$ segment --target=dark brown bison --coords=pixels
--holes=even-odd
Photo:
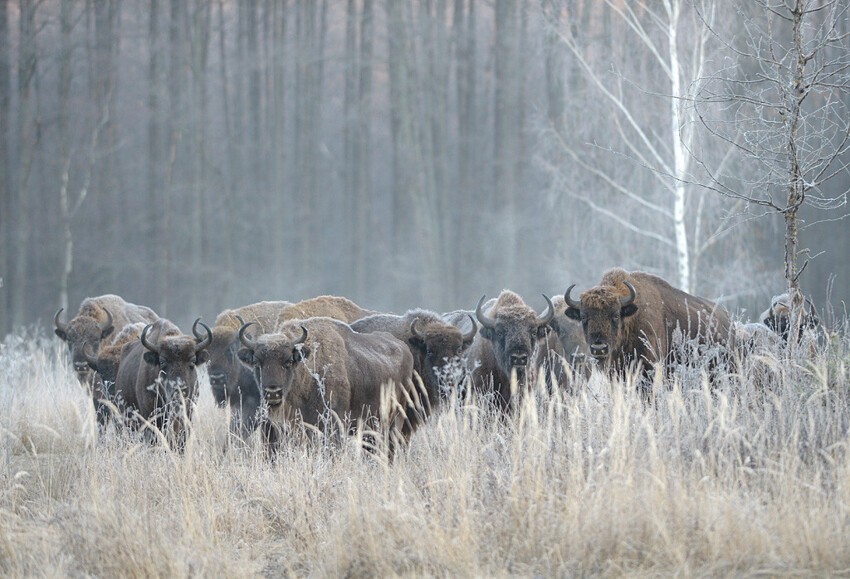
[[[630,272],[616,268],[605,273],[599,285],[582,292],[579,301],[575,301],[570,295],[574,285],[569,286],[564,297],[567,305],[566,316],[581,322],[589,352],[599,362],[623,372],[632,363],[642,366],[645,377],[656,362],[668,363],[674,350],[674,333],[700,344],[725,344],[729,337],[731,321],[726,310],[706,299],[686,293],[672,286],[660,277],[642,272]]]
[[[566,314],[567,304],[562,296],[555,296],[552,300],[554,307],[555,313],[549,325],[552,331],[548,332],[546,339],[540,346],[541,350],[539,362],[544,371],[547,385],[551,392],[556,386],[572,392],[576,374],[589,376],[590,365],[586,363],[589,354],[580,323],[570,318]]]
[[[62,323],[59,318],[64,308],[59,309],[54,316],[55,334],[67,343],[74,368],[81,382],[90,384],[93,373],[88,364],[83,348],[88,343],[93,352],[97,353],[102,341],[115,331],[119,331],[129,324],[137,322],[152,323],[158,319],[158,315],[150,308],[126,302],[122,297],[108,294],[97,297],[86,298],[82,301],[77,315],[67,323]]]
[[[374,311],[365,309],[346,298],[337,296],[324,295],[297,302],[282,310],[277,321],[281,325],[291,320],[315,317],[327,317],[342,321],[346,323],[350,323],[365,317],[378,313]]]
[[[240,359],[253,370],[260,385],[268,412],[261,429],[269,456],[273,457],[279,445],[282,430],[302,422],[320,428],[334,424],[337,418],[350,425],[363,421],[369,428],[379,428],[386,432],[409,436],[410,428],[405,429],[406,401],[417,393],[413,384],[413,358],[406,346],[390,334],[383,332],[364,334],[353,331],[346,323],[326,317],[317,317],[304,320],[293,320],[282,325],[277,332],[252,339],[246,333],[250,322],[239,330],[243,346],[238,353]]]
[[[264,301],[238,308],[225,310],[217,316],[213,329],[213,341],[209,348],[209,360],[208,371],[211,389],[217,404],[222,407],[229,406],[231,414],[231,431],[244,439],[248,437],[256,427],[261,400],[259,387],[252,371],[240,362],[236,354],[241,344],[238,333],[241,326],[247,322],[254,322],[259,333],[271,333],[277,325],[279,316],[283,310],[292,304],[286,301]]]
[[[789,293],[784,293],[772,298],[770,307],[761,314],[759,320],[783,339],[787,344],[791,326],[791,298]],[[811,334],[820,324],[816,308],[810,299],[805,297],[799,326],[797,343],[805,339],[807,333]]]
[[[116,380],[116,404],[127,413],[131,426],[138,427],[142,421],[152,424],[164,435],[170,446],[182,451],[188,436],[193,409],[199,393],[197,367],[208,360],[207,347],[213,342],[212,330],[201,322],[199,317],[193,325],[193,332],[198,333],[197,326],[201,324],[207,336],[202,340],[182,334],[177,326],[165,319],[160,319],[144,328],[138,342],[133,342],[124,348]]]
[[[431,311],[420,309],[406,311],[405,315],[377,314],[363,318],[351,323],[351,328],[357,332],[370,333],[379,331],[388,332],[406,344],[413,356],[414,368],[423,381],[427,398],[424,404],[426,410],[435,410],[441,399],[459,387],[465,378],[465,363],[463,356],[477,334],[477,326],[470,316],[471,326],[465,333],[443,319],[441,315]]]
[[[93,383],[93,396],[96,415],[99,424],[105,424],[109,419],[109,408],[104,404],[104,400],[111,400],[114,396],[114,387],[124,347],[128,344],[139,340],[142,332],[146,325],[144,322],[136,322],[125,326],[107,345],[102,345],[97,353],[93,352],[89,343],[84,344],[83,352],[89,366],[96,374]]]
[[[471,375],[473,388],[481,392],[496,392],[496,405],[505,410],[511,405],[515,393],[512,389],[512,373],[516,378],[517,393],[530,387],[535,379],[538,366],[535,357],[539,343],[546,338],[548,325],[552,321],[555,311],[552,301],[544,294],[547,307],[540,316],[524,302],[520,296],[510,290],[503,290],[498,298],[485,304],[485,295],[480,299],[474,313],[481,327],[470,348],[467,357]]]

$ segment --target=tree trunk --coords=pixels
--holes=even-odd
[[[360,28],[359,89],[357,101],[357,112],[358,128],[355,147],[355,163],[357,167],[355,229],[355,243],[353,247],[353,260],[356,264],[354,285],[358,296],[365,296],[374,272],[372,264],[374,260],[374,232],[378,225],[377,218],[372,207],[373,193],[372,189],[371,150],[371,127],[373,72],[374,0],[363,0]]]
[[[9,292],[12,247],[14,242],[12,212],[13,204],[12,199],[13,191],[11,169],[11,151],[8,144],[10,126],[9,121],[11,109],[11,92],[8,13],[10,1],[0,0],[0,337],[11,331],[11,316]]]

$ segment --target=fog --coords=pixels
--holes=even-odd
[[[60,305],[74,312],[82,298],[111,292],[154,309],[187,330],[192,319],[260,300],[298,300],[322,294],[345,295],[368,309],[401,312],[417,306],[443,311],[474,307],[479,297],[512,288],[537,310],[574,282],[580,290],[596,283],[610,266],[650,271],[751,319],[783,290],[785,224],[781,212],[746,200],[787,198],[785,160],[770,136],[786,134],[779,117],[760,104],[748,111],[716,97],[726,91],[741,103],[729,79],[749,81],[768,74],[744,58],[766,29],[779,52],[794,44],[787,23],[756,3],[690,2],[459,0],[171,0],[128,1],[0,0],[0,337],[22,325],[49,322]],[[804,175],[831,175],[813,188],[800,213],[800,281],[819,309],[842,314],[850,293],[846,122],[850,105],[846,69],[850,51],[848,8],[814,11],[805,29],[811,40],[826,33],[813,64],[845,71],[829,78],[833,87],[803,102]],[[664,6],[682,9],[673,18]]]

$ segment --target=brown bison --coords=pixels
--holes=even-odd
[[[760,315],[760,322],[775,332],[787,344],[791,326],[791,314],[792,306],[790,293],[784,293],[772,298],[770,307]],[[820,324],[816,308],[810,299],[806,298],[803,303],[802,315],[800,320],[797,341],[798,343],[804,339],[807,333],[812,333]]]
[[[471,373],[473,388],[481,392],[495,392],[497,405],[504,410],[511,406],[514,393],[512,389],[512,373],[516,378],[516,385],[519,393],[528,388],[536,378],[538,364],[534,361],[538,345],[547,335],[549,324],[554,317],[555,307],[547,295],[543,295],[548,307],[540,316],[524,302],[520,296],[510,290],[503,290],[497,298],[484,305],[485,296],[481,297],[475,311],[475,315],[481,327],[470,348],[467,358]]]
[[[336,296],[325,295],[300,301],[282,310],[278,319],[278,324],[282,325],[291,320],[315,317],[327,317],[342,321],[346,323],[350,323],[365,317],[378,313],[373,311],[362,308],[347,298]]]
[[[447,322],[437,313],[421,309],[407,311],[404,315],[376,314],[351,323],[351,328],[357,332],[370,333],[379,331],[388,332],[407,345],[413,357],[415,370],[423,380],[427,397],[424,406],[432,411],[439,405],[441,399],[459,387],[465,378],[465,362],[462,358],[477,333],[477,326],[470,316],[471,328],[464,333],[455,326]]]
[[[212,330],[198,319],[193,323],[193,332],[197,333],[199,324],[205,329],[206,337],[202,340],[182,334],[177,326],[165,319],[160,319],[144,328],[138,342],[133,342],[124,348],[116,380],[116,404],[126,412],[131,426],[138,427],[140,420],[153,424],[164,435],[170,446],[183,451],[188,436],[193,408],[199,393],[197,367],[208,360],[207,347],[213,342]]]
[[[293,320],[282,325],[276,333],[262,335],[254,340],[245,334],[251,323],[243,325],[239,333],[243,346],[238,353],[239,358],[252,369],[259,383],[268,412],[261,429],[269,456],[273,458],[279,445],[282,430],[302,422],[319,428],[334,424],[337,418],[350,425],[363,421],[369,427],[379,427],[388,433],[409,435],[412,429],[404,427],[406,412],[405,401],[416,394],[413,378],[413,358],[406,346],[390,334],[383,332],[364,334],[355,332],[346,323],[326,317],[315,317],[303,320]],[[387,399],[395,399],[399,404],[388,404]]]
[[[571,391],[576,373],[587,376],[590,370],[590,365],[585,362],[589,354],[582,330],[581,324],[566,315],[567,304],[562,296],[555,296],[552,300],[555,309],[555,313],[549,324],[551,330],[540,347],[541,351],[539,362],[544,371],[547,385],[551,391],[556,386]]]
[[[241,363],[237,357],[237,352],[240,346],[239,329],[246,321],[255,322],[260,333],[272,332],[277,325],[278,317],[284,309],[293,304],[286,301],[263,301],[238,308],[225,310],[217,316],[213,329],[213,340],[209,348],[209,361],[208,370],[211,389],[216,402],[220,407],[229,406],[231,413],[231,431],[244,439],[248,437],[256,427],[261,400],[260,390],[252,371]]]
[[[83,348],[88,343],[95,354],[98,350],[102,341],[115,331],[119,331],[129,324],[137,322],[152,323],[158,319],[158,315],[150,308],[126,302],[122,297],[108,294],[97,297],[86,298],[82,301],[77,315],[66,323],[62,323],[59,318],[64,308],[59,309],[54,316],[55,334],[67,343],[74,368],[81,382],[90,385],[93,372],[89,367]]]
[[[96,374],[93,383],[93,396],[97,420],[99,424],[105,424],[109,419],[108,407],[102,401],[111,400],[114,396],[114,387],[124,347],[133,342],[138,341],[146,325],[143,321],[126,325],[107,345],[102,345],[96,354],[92,351],[91,344],[86,343],[83,348],[83,352],[89,366]]]
[[[675,288],[661,278],[645,272],[630,272],[617,268],[605,272],[599,285],[582,292],[579,302],[570,296],[574,284],[567,288],[564,298],[567,305],[566,316],[581,322],[589,353],[600,363],[623,371],[632,363],[642,367],[644,376],[648,376],[652,364],[669,362],[674,348],[674,333],[700,344],[725,344],[729,337],[731,321],[726,310],[706,299],[692,295]]]

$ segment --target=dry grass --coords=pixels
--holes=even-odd
[[[654,407],[646,407],[627,385],[595,375],[576,397],[531,395],[516,416],[503,420],[477,404],[457,404],[414,435],[411,446],[391,464],[359,450],[351,439],[336,449],[302,443],[285,445],[275,464],[266,464],[258,447],[226,450],[228,418],[214,406],[208,387],[203,390],[185,457],[110,431],[98,440],[91,410],[57,342],[29,335],[8,338],[0,351],[0,575],[7,576],[327,576],[422,575],[480,576],[627,575],[821,575],[850,573],[850,463],[848,459],[848,343],[837,338],[831,351],[809,364],[766,357],[710,391],[702,372],[683,372],[672,388],[658,392]]]

